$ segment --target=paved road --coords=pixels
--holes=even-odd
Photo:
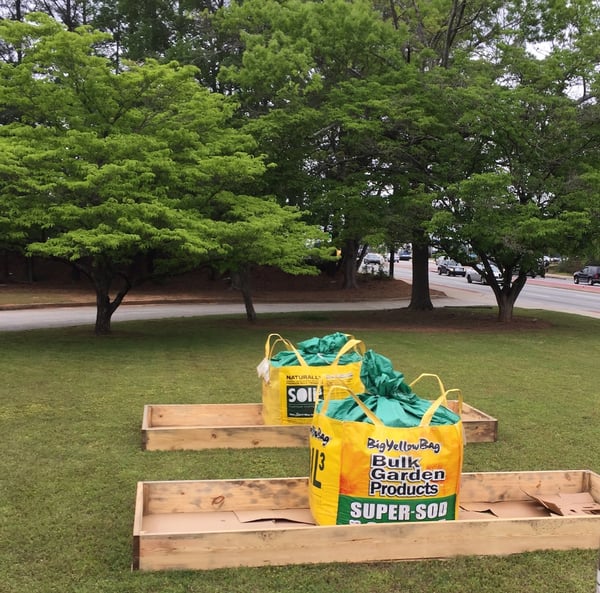
[[[529,278],[516,303],[516,308],[550,310],[600,318],[600,286],[575,285],[570,277],[549,275],[544,278],[537,277],[533,279]],[[430,268],[430,286],[445,292],[448,297],[454,299],[454,304],[476,304],[496,306],[495,298],[490,287],[478,284],[469,284],[465,278],[441,276],[437,274],[436,267],[432,264]],[[412,278],[412,273],[410,267],[400,265],[395,276],[400,279],[410,282]]]
[[[519,308],[534,309],[543,309],[573,313],[600,318],[600,287],[575,286],[567,280],[546,278],[530,280],[516,303]],[[96,312],[95,307],[57,307],[59,308],[0,311],[0,331],[19,331],[40,328],[62,327],[86,325],[94,326]],[[113,315],[113,322],[149,319],[186,317],[231,314],[245,316],[244,306],[242,302],[222,304],[174,304],[122,305]],[[496,306],[495,299],[490,287],[468,283],[462,278],[450,278],[432,273],[430,280],[431,287],[445,291],[447,297],[433,298],[434,306]],[[328,303],[255,303],[257,314],[292,311],[355,310],[373,310],[408,306],[408,298],[392,301],[379,301]],[[396,277],[410,281],[410,265],[398,266]]]
[[[75,307],[59,307],[43,309],[0,310],[0,331],[19,331],[40,328],[63,327],[95,324],[96,309],[92,306],[79,306]],[[208,303],[176,304],[172,303],[139,305],[121,305],[112,317],[112,323],[135,320],[237,314],[245,318],[245,306],[241,303],[214,304]],[[408,306],[409,298],[390,301],[372,301],[325,303],[300,302],[296,303],[254,303],[257,314],[297,311],[356,310],[378,310],[384,308],[396,308]],[[435,306],[458,305],[475,305],[481,302],[480,297],[472,291],[466,291],[462,296],[460,291],[450,290],[453,294],[447,298],[439,298],[435,300]]]
[[[96,307],[58,307],[56,308],[0,311],[0,331],[18,331],[38,328],[63,327],[95,324]],[[112,322],[151,319],[236,314],[245,317],[244,305],[240,302],[239,304],[232,303],[222,304],[169,304],[123,305],[113,314]],[[256,314],[292,311],[357,310],[376,310],[385,307],[406,307],[407,301],[377,301],[342,303],[255,303]]]

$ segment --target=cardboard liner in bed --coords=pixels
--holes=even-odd
[[[291,478],[162,482],[139,482],[137,492],[133,539],[133,568],[143,570],[191,569],[335,562],[362,562],[452,557],[462,555],[499,555],[538,550],[596,549],[600,540],[600,476],[588,470],[566,471],[466,473],[461,476],[460,517],[455,521],[386,523],[359,525],[315,526],[308,508],[308,478]]]

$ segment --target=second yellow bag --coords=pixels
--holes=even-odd
[[[310,424],[320,386],[332,383],[343,385],[355,391],[363,390],[360,376],[362,357],[365,351],[364,343],[350,335],[338,332],[322,338],[314,338],[301,343],[314,346],[313,351],[303,350],[304,355],[288,340],[277,334],[269,334],[265,344],[265,357],[256,370],[262,380],[263,421],[267,425]],[[319,350],[319,343],[327,344],[327,354],[323,355]],[[274,364],[275,352],[278,348],[283,348],[278,354],[278,364]]]
[[[310,432],[310,474],[309,493],[310,507],[316,523],[320,525],[451,520],[457,517],[464,442],[462,420],[453,424],[431,425],[431,419],[438,408],[446,404],[449,391],[445,391],[432,403],[418,426],[408,427],[387,426],[365,406],[358,395],[350,395],[363,412],[367,421],[346,421],[328,417],[327,410],[334,391],[344,390],[335,386],[330,388],[314,417]],[[463,399],[459,391],[459,403]]]

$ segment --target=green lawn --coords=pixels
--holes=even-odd
[[[225,450],[202,452],[142,452],[140,434],[143,405],[153,403],[226,403],[260,401],[260,385],[255,368],[262,358],[267,334],[275,330],[294,341],[339,330],[355,334],[374,350],[389,357],[409,381],[422,372],[438,373],[448,388],[460,387],[466,402],[499,419],[499,442],[466,445],[464,471],[580,469],[600,470],[600,399],[596,369],[600,358],[600,320],[535,311],[538,318],[552,321],[552,328],[525,332],[430,332],[401,330],[361,331],[359,313],[351,326],[337,326],[334,313],[263,317],[255,327],[227,317],[114,324],[112,337],[94,338],[90,327],[0,334],[2,391],[0,414],[2,453],[0,460],[0,588],[7,593],[136,593],[326,592],[445,593],[546,593],[550,592],[589,593],[594,590],[597,551],[543,552],[500,557],[472,557],[441,561],[345,565],[341,564],[235,569],[201,572],[137,573],[130,570],[135,487],[139,480],[275,477],[308,475],[308,454],[304,449]]]

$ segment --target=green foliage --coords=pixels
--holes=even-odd
[[[11,182],[0,187],[2,198],[21,203],[19,221],[44,240],[30,244],[30,252],[79,261],[88,258],[127,264],[139,253],[161,253],[189,266],[211,250],[219,250],[213,223],[200,212],[184,208],[186,200],[212,194],[217,186],[235,187],[240,181],[263,173],[263,162],[242,151],[253,148],[250,138],[226,126],[234,108],[221,96],[210,93],[196,83],[194,68],[148,62],[142,66],[132,64],[123,72],[115,75],[106,59],[93,55],[90,48],[98,35],[82,32],[75,34],[61,30],[31,46],[18,66],[5,66],[2,72],[5,83],[2,104],[19,106],[20,120],[0,129],[0,140],[6,148],[2,160]],[[28,30],[35,31],[37,26],[31,23]]]
[[[263,179],[267,191],[274,194],[282,204],[295,204],[310,212],[310,219],[327,230],[350,264],[347,270],[354,272],[355,246],[381,237],[386,208],[374,169],[376,155],[374,149],[377,135],[381,133],[381,124],[377,119],[385,110],[384,99],[375,77],[394,68],[403,69],[402,39],[389,23],[385,23],[369,3],[332,0],[322,3],[292,1],[283,3],[253,0],[239,5],[232,5],[220,15],[220,29],[231,34],[240,30],[239,41],[244,50],[240,60],[231,60],[220,71],[221,80],[233,87],[243,103],[243,112],[250,117],[242,122],[258,140],[261,148],[277,166],[267,171]]]
[[[217,228],[217,234],[220,246],[228,254],[223,258],[218,257],[212,262],[223,270],[240,270],[256,264],[274,266],[290,274],[318,274],[318,269],[311,264],[309,257],[326,258],[329,244],[328,236],[317,227],[308,227],[303,220],[304,214],[294,207],[281,207],[273,200],[260,199],[249,196],[235,196],[223,192],[211,200],[213,218],[220,221]],[[323,249],[313,248],[316,244],[324,244]]]
[[[0,171],[9,169],[7,185],[13,187],[22,155],[41,169],[29,182],[32,191],[90,195],[97,165],[88,154],[103,155],[101,186],[122,204],[128,197],[150,203],[149,193],[171,209],[180,206],[206,218],[216,195],[270,195],[283,205],[296,205],[308,214],[307,219],[325,229],[352,264],[357,245],[378,241],[393,245],[411,241],[426,247],[427,231],[435,231],[455,253],[467,243],[487,256],[525,267],[549,250],[592,256],[597,253],[594,198],[586,193],[595,183],[580,176],[598,168],[597,48],[600,11],[595,3],[579,0],[568,3],[434,0],[379,2],[249,0],[222,5],[218,2],[154,0],[143,4],[121,0],[114,7],[101,0],[88,6],[95,23],[118,34],[119,51],[146,62],[144,66],[116,63],[123,75],[115,77],[96,47],[108,48],[103,34],[80,31],[77,41],[47,18],[35,24],[1,22],[5,41],[22,54],[23,68],[2,68],[5,120],[50,125],[59,138],[49,137],[46,157],[28,146],[8,147]],[[0,220],[6,243],[19,241],[28,228],[42,242],[64,221],[50,219],[58,212],[32,203],[29,217]],[[136,239],[159,252],[188,257],[180,239],[153,242],[144,231],[122,225],[107,243],[126,246]],[[206,243],[190,246],[190,253],[223,263],[231,250],[221,249],[208,220],[201,230]],[[214,93],[210,100],[191,87],[194,76],[236,99],[241,109]],[[201,66],[201,71],[151,62],[149,56],[167,62],[171,55]],[[83,152],[92,164],[68,162],[62,151]],[[15,211],[20,192],[3,199],[7,211]],[[49,180],[68,172],[60,188]],[[69,128],[73,145],[59,144]],[[131,133],[143,134],[143,145],[130,140]],[[123,146],[107,142],[116,131]],[[482,196],[486,184],[494,190],[494,196]],[[80,246],[86,240],[80,235],[69,242]],[[82,14],[77,2],[71,13]],[[118,167],[112,155],[122,154]],[[89,240],[93,251],[100,239]]]
[[[142,64],[129,63],[117,74],[107,59],[94,53],[94,46],[106,36],[82,29],[72,34],[39,15],[33,22],[2,24],[6,40],[24,49],[19,63],[1,65],[0,108],[13,108],[18,114],[14,121],[0,128],[0,169],[3,173],[0,201],[12,217],[0,220],[0,225],[7,227],[4,241],[23,239],[28,233],[27,250],[31,254],[60,258],[74,263],[92,278],[99,294],[106,298],[117,275],[126,279],[124,290],[151,274],[184,271],[210,259],[220,261],[223,268],[237,266],[238,260],[279,265],[294,273],[304,269],[305,254],[297,246],[315,238],[316,233],[273,202],[247,196],[244,191],[265,172],[264,158],[254,155],[257,146],[251,136],[231,124],[237,104],[217,93],[212,93],[198,83],[194,67],[148,60]],[[277,250],[270,249],[272,238],[259,230],[256,222],[263,213],[283,238]],[[152,270],[135,270],[133,265],[142,255],[152,259]],[[219,209],[230,209],[212,219],[218,197],[226,192],[229,198],[219,202]],[[244,243],[251,234],[254,250]]]

